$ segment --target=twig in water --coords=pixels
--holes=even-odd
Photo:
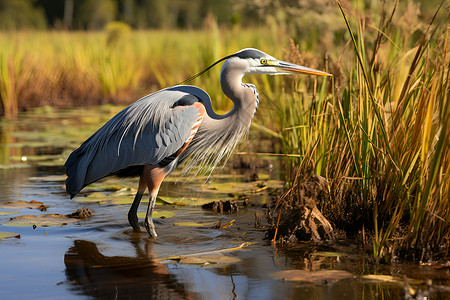
[[[166,260],[168,259],[173,260],[177,260],[183,257],[190,257],[197,256],[210,255],[217,254],[225,252],[229,252],[239,250],[249,245],[247,244],[249,243],[242,243],[242,244],[236,247],[232,248],[219,250],[204,252],[190,254],[184,255],[174,256],[163,258],[158,259],[161,260]]]

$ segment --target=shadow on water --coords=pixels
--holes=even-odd
[[[64,263],[66,267],[66,274],[68,279],[73,286],[75,291],[81,290],[83,294],[97,298],[108,299],[121,299],[125,298],[136,299],[146,298],[147,299],[189,299],[190,297],[182,285],[178,284],[173,275],[168,272],[165,265],[153,259],[154,255],[151,241],[145,240],[143,246],[141,239],[135,239],[132,243],[135,248],[136,253],[136,257],[116,256],[106,256],[101,253],[95,243],[83,240],[75,240],[73,245],[64,256]]]

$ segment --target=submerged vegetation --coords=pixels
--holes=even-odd
[[[134,31],[125,23],[110,23],[102,32],[32,31],[0,32],[0,96],[3,114],[10,117],[33,106],[52,105],[60,106],[111,103],[127,104],[148,93],[180,82],[221,57],[246,47],[258,48],[278,58],[333,73],[333,79],[306,77],[283,78],[263,76],[246,79],[257,85],[262,99],[251,133],[280,141],[266,151],[284,154],[292,176],[286,179],[292,188],[279,203],[280,208],[295,197],[298,180],[312,168],[314,173],[328,179],[329,195],[316,205],[334,227],[359,238],[364,245],[372,250],[375,258],[388,259],[396,256],[424,260],[449,258],[450,222],[449,198],[450,180],[449,75],[449,34],[448,13],[442,9],[425,23],[418,18],[419,7],[411,1],[405,6],[381,6],[370,11],[382,11],[378,16],[349,5],[335,7],[337,27],[322,30],[324,36],[302,37],[277,18],[269,19],[267,26],[221,28],[212,16],[206,19],[202,30],[158,30]],[[231,105],[220,90],[219,79],[220,68],[215,68],[193,82],[210,93],[217,110],[229,110]]]

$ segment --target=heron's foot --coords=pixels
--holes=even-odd
[[[155,229],[155,227],[152,219],[149,219],[147,217],[144,224],[147,231],[151,237],[156,238],[157,236]]]
[[[138,220],[137,214],[130,211],[128,214],[128,219],[129,223],[132,227],[135,232],[141,232],[141,231]]]

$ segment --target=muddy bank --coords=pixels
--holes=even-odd
[[[267,238],[278,242],[282,245],[294,246],[301,242],[307,242],[320,243],[342,239],[350,239],[363,251],[369,254],[369,257],[378,263],[388,264],[406,260],[432,264],[438,266],[446,267],[450,258],[447,245],[429,245],[425,247],[413,247],[405,240],[408,218],[399,221],[393,233],[394,238],[386,241],[382,255],[374,256],[375,230],[373,222],[374,211],[372,205],[366,204],[361,201],[359,185],[351,182],[343,187],[338,193],[334,192],[327,179],[313,173],[313,168],[308,168],[296,173],[291,187],[277,200],[272,202],[267,213],[269,225],[267,233]]]
[[[317,203],[328,200],[329,194],[328,181],[323,177],[311,174],[304,176],[298,176],[295,180],[292,187],[278,200],[271,207],[268,214],[269,222],[271,225],[267,235],[269,239],[278,240],[284,243],[294,243],[300,241],[316,241],[329,240],[333,239],[336,235],[331,224],[323,215],[317,207]]]

